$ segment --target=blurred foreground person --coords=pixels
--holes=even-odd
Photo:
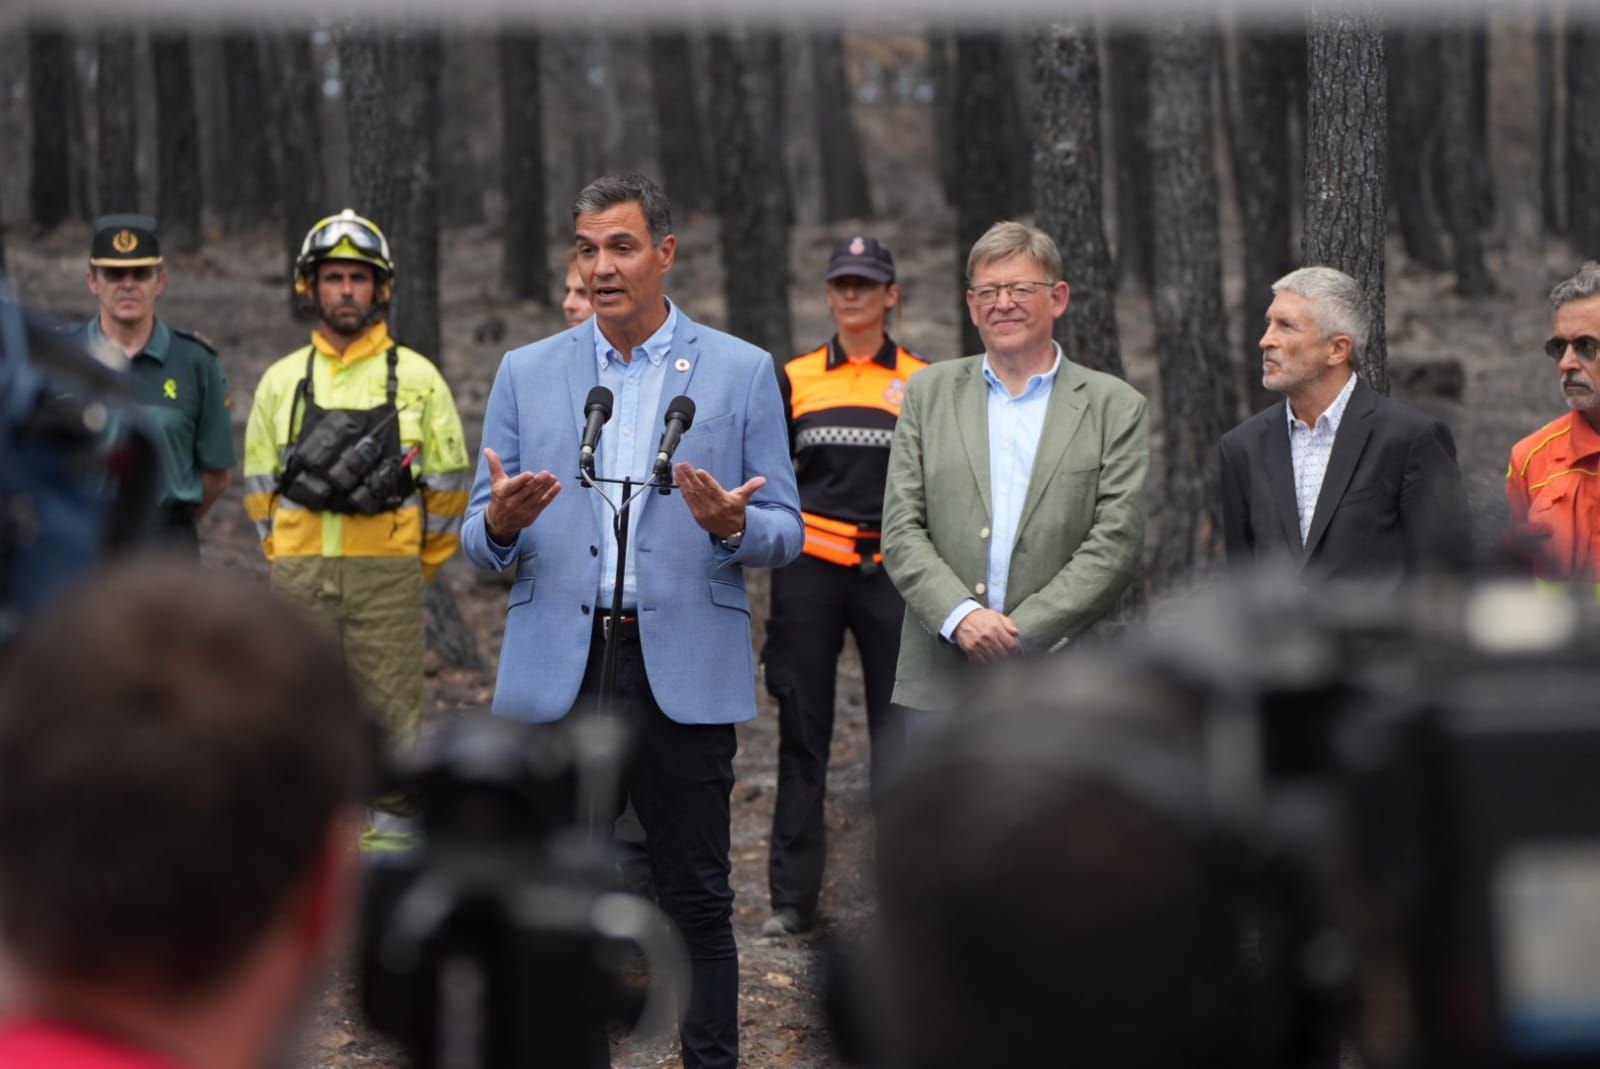
[[[847,630],[854,635],[862,666],[874,785],[881,781],[885,748],[893,745],[891,698],[905,604],[882,568],[881,517],[889,449],[908,379],[928,363],[897,344],[887,333],[887,318],[901,298],[891,251],[874,238],[858,235],[839,242],[829,259],[824,282],[837,333],[826,345],[791,359],[778,370],[807,537],[801,557],[772,573],[772,612],[763,653],[767,689],[779,703],[780,749],[769,866],[772,914],[763,927],[764,934],[778,936],[806,931],[814,925],[826,854],[824,807],[828,762],[834,722],[837,664]]]
[[[933,365],[909,381],[893,441],[883,511],[883,561],[907,605],[893,698],[897,704],[916,710],[951,709],[972,665],[1052,652],[1087,632],[1112,610],[1140,567],[1145,538],[1145,485],[1149,459],[1146,399],[1124,381],[1067,361],[1051,332],[1071,299],[1058,249],[1048,234],[1024,224],[1000,221],[982,236],[969,252],[967,306],[987,349],[983,354]]]
[[[0,667],[0,936],[7,968],[7,1015],[0,1025],[0,1065],[13,1069],[200,1067],[238,1069],[267,1064],[315,985],[341,932],[356,873],[360,802],[369,774],[371,735],[335,642],[292,607],[256,586],[173,561],[105,572],[33,621]]]
[[[1550,292],[1554,313],[1552,337],[1545,344],[1545,353],[1556,362],[1561,389],[1569,411],[1518,442],[1512,450],[1506,477],[1506,493],[1516,550],[1527,555],[1538,578],[1550,580],[1600,580],[1600,440],[1600,262],[1590,261]]]
[[[1228,559],[1235,564],[1287,559],[1313,579],[1378,581],[1391,588],[1420,572],[1460,572],[1471,563],[1470,518],[1450,428],[1442,421],[1372,390],[1355,370],[1366,347],[1370,325],[1365,297],[1354,279],[1334,268],[1304,267],[1277,280],[1262,339],[1263,386],[1286,397],[1228,432],[1221,441],[1222,506]]]
[[[404,748],[415,740],[423,709],[424,585],[455,552],[470,479],[462,425],[447,382],[429,358],[391,338],[386,320],[394,271],[389,245],[374,223],[348,209],[320,221],[306,234],[296,266],[295,288],[318,318],[308,344],[270,365],[258,384],[245,438],[246,509],[256,524],[275,588],[337,623],[352,671],[381,710],[395,746]]]
[[[235,458],[229,411],[232,397],[214,347],[199,335],[171,327],[154,314],[167,280],[154,217],[119,213],[96,218],[85,282],[99,304],[98,313],[79,328],[78,335],[90,350],[109,351],[123,357],[138,400],[149,421],[162,463],[162,479],[155,524],[156,537],[168,547],[198,555],[199,543],[195,525],[227,488]]]
[[[1195,761],[1157,737],[1120,749],[1083,724],[1083,717],[1109,711],[1111,707],[1080,688],[1068,711],[1049,698],[1023,715],[994,702],[932,736],[920,735],[880,803],[877,864],[878,926],[850,972],[833,1012],[846,1059],[878,1069],[970,1069],[975,1066],[1077,1065],[1099,1069],[1214,1069],[1235,1064],[1246,967],[1240,948],[1245,930],[1229,857],[1198,831],[1205,806]],[[1115,730],[1127,733],[1143,712],[1137,699],[1117,702]]]

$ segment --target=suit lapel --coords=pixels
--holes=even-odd
[[[1292,460],[1287,429],[1286,401],[1273,408],[1261,435],[1260,450],[1272,500],[1282,528],[1284,542],[1299,556],[1303,551],[1299,526],[1299,518]]]
[[[1032,514],[1042,498],[1044,490],[1062,461],[1074,436],[1081,425],[1087,407],[1085,376],[1063,356],[1047,408],[1039,442],[1035,455],[1026,496],[1016,529],[1019,533],[1025,529]]]
[[[566,362],[569,397],[569,408],[574,420],[576,440],[580,440],[586,423],[585,406],[590,390],[598,384],[598,370],[595,359],[593,325],[589,324],[585,328],[573,331],[570,352]],[[601,530],[609,529],[610,511],[599,494],[582,486],[574,464],[572,470],[557,470],[556,475],[564,482],[570,482],[573,488],[589,495],[592,509]],[[572,460],[577,460],[575,451]]]
[[[1376,407],[1376,396],[1364,382],[1358,379],[1337,431],[1305,546],[1305,557],[1308,561],[1315,551],[1353,475],[1356,466],[1372,431],[1372,417]]]
[[[990,481],[990,462],[988,432],[988,384],[982,373],[982,357],[969,364],[968,383],[957,395],[957,421],[980,495],[986,518],[992,518],[993,508]]]
[[[696,324],[679,308],[671,343],[664,361],[665,365],[660,394],[653,422],[647,427],[635,429],[636,433],[655,436],[650,441],[656,441],[665,428],[665,416],[671,400],[680,395],[688,395],[690,382],[697,367],[700,354],[697,342],[698,332]],[[641,521],[647,504],[661,495],[654,491],[641,496],[634,506],[640,513]],[[651,464],[654,459],[652,450]]]

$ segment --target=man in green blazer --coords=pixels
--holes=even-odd
[[[883,562],[907,606],[892,700],[913,710],[945,710],[958,702],[970,666],[1056,650],[1088,629],[1113,608],[1138,569],[1143,552],[1148,444],[1145,398],[1121,379],[1069,363],[1052,337],[1054,321],[1066,312],[1070,297],[1058,250],[1048,234],[1020,223],[1000,222],[984,235],[969,252],[967,305],[987,349],[984,354],[931,365],[909,380],[891,451],[883,516]]]

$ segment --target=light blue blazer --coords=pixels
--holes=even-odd
[[[691,321],[680,307],[656,416],[637,432],[659,435],[669,399],[684,393],[695,402],[695,416],[674,457],[708,471],[729,490],[759,473],[768,480],[750,502],[743,541],[731,552],[695,523],[679,494],[645,493],[633,504],[639,515],[635,536],[639,621],[648,679],[656,702],[670,718],[685,724],[719,724],[749,720],[756,714],[750,613],[743,568],[783,566],[800,554],[804,536],[784,414],[771,356],[746,342]],[[485,412],[483,445],[495,449],[507,472],[550,470],[563,484],[558,496],[510,548],[491,545],[483,518],[489,498],[489,476],[482,450],[461,535],[465,555],[480,567],[497,570],[515,566],[492,711],[532,723],[561,719],[574,705],[588,660],[602,564],[602,535],[613,515],[594,491],[579,484],[577,465],[585,399],[598,380],[590,325],[584,324],[504,355]],[[602,484],[616,501],[620,487]],[[614,420],[603,433],[618,433]]]

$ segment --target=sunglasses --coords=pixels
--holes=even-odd
[[[154,277],[156,269],[149,265],[128,268],[108,267],[101,267],[97,269],[106,281],[114,284],[120,282],[129,277],[140,282],[145,282]]]
[[[1593,361],[1600,352],[1600,339],[1586,335],[1572,338],[1553,337],[1544,342],[1544,352],[1553,360],[1560,361],[1570,346],[1583,361]]]

